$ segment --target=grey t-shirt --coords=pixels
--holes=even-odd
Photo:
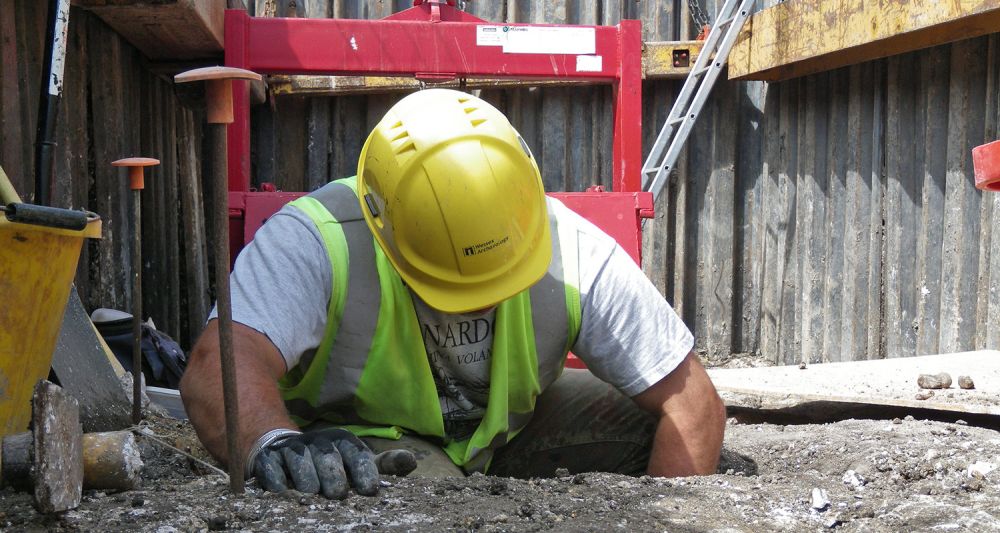
[[[598,378],[608,382],[630,397],[639,394],[669,374],[692,349],[693,337],[685,325],[625,251],[612,238],[555,199],[548,198],[548,207],[561,224],[575,225],[579,238],[581,313],[581,330],[572,350]],[[270,218],[237,258],[231,279],[234,320],[266,335],[275,344],[290,369],[306,354],[316,350],[323,337],[332,283],[331,265],[321,238],[312,221],[298,209],[287,206]],[[489,363],[495,312],[456,314],[441,313],[414,297],[418,320],[437,386],[448,435],[459,439],[472,433],[484,413],[489,385]]]

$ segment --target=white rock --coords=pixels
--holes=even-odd
[[[816,510],[821,511],[827,509],[830,505],[830,501],[827,492],[823,489],[813,487],[811,497],[811,507]]]
[[[866,482],[865,478],[858,474],[853,470],[849,470],[844,473],[842,479],[843,483],[850,485],[856,489],[858,489],[864,486]]]
[[[967,472],[968,477],[976,477],[980,478],[984,477],[997,468],[995,465],[991,463],[980,461],[969,465]]]

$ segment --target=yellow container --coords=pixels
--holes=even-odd
[[[65,230],[10,222],[0,214],[0,436],[27,430],[31,415],[31,396],[36,380],[47,377],[84,239],[101,237],[101,220],[93,215],[85,229],[79,231]]]

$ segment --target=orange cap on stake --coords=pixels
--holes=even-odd
[[[158,159],[141,157],[135,157],[117,160],[112,162],[112,166],[123,167],[129,167],[130,190],[142,190],[144,187],[144,174],[143,167],[159,165],[160,161]]]

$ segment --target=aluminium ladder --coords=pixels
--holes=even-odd
[[[653,194],[654,202],[664,187],[697,118],[727,60],[737,36],[750,14],[755,0],[726,0],[720,11],[700,53],[679,94],[663,127],[660,131],[652,149],[642,168],[642,189]]]

